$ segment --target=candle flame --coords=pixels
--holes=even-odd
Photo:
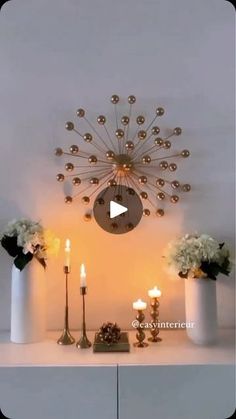
[[[66,239],[65,248],[66,251],[70,251],[71,245],[70,239]]]
[[[81,276],[86,277],[86,274],[85,265],[82,263],[80,270],[80,272]]]

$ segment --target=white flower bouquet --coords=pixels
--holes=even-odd
[[[230,252],[224,243],[219,243],[213,238],[206,234],[196,235],[190,235],[188,234],[170,243],[167,250],[166,255],[167,264],[169,268],[175,271],[180,277],[184,278],[193,277],[198,278],[207,277],[215,281],[217,276],[220,273],[228,276],[231,270]]]
[[[34,257],[46,268],[46,262],[49,255],[57,254],[59,248],[60,242],[50,230],[45,230],[40,223],[25,219],[20,219],[9,222],[2,234],[0,240],[1,244],[8,254],[14,258],[14,264],[19,270],[23,270],[24,268]]]

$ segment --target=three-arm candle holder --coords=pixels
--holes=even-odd
[[[144,331],[142,327],[141,326],[142,323],[144,322],[145,318],[144,312],[142,310],[138,310],[138,311],[136,318],[137,322],[138,320],[137,330],[136,334],[137,342],[134,343],[134,346],[139,348],[143,348],[148,346],[148,343],[145,342],[145,338],[146,336]]]
[[[69,267],[68,266],[64,266],[65,282],[65,311],[64,324],[64,328],[61,336],[58,340],[57,343],[60,345],[71,345],[75,343],[75,340],[71,334],[69,328],[69,313],[68,294],[68,278],[70,271]]]
[[[152,326],[150,330],[151,335],[152,336],[148,338],[148,341],[156,343],[162,341],[162,339],[158,336],[160,331],[159,332],[159,328],[157,327],[159,319],[159,311],[158,309],[160,304],[157,298],[158,297],[154,297],[152,298],[151,299],[151,305],[150,303],[151,308],[150,312],[151,318],[152,319],[151,322]]]
[[[87,336],[86,329],[86,325],[85,306],[85,296],[87,293],[87,288],[86,286],[82,286],[81,288],[80,286],[80,293],[82,297],[83,306],[82,323],[82,329],[81,336],[79,340],[76,344],[76,347],[79,349],[85,349],[91,347],[91,345],[92,345]]]

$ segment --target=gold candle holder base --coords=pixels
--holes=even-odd
[[[68,295],[68,276],[70,272],[68,266],[64,266],[64,271],[66,283],[66,293],[65,300],[66,298],[65,305],[65,311],[64,328],[61,337],[57,340],[57,344],[62,345],[71,345],[75,343],[75,340],[71,334],[69,328],[69,314]]]
[[[92,344],[89,340],[86,333],[86,328],[85,309],[85,296],[87,293],[87,287],[80,287],[80,292],[82,296],[83,306],[83,312],[82,329],[82,333],[81,337],[77,343],[76,342],[76,347],[79,349],[86,349],[91,347],[92,345]]]
[[[158,309],[160,304],[156,296],[151,300],[151,310],[150,314],[152,319],[151,324],[153,325],[150,331],[151,335],[152,336],[148,338],[148,341],[154,343],[160,342],[163,340],[158,336],[159,334],[159,329],[157,326],[159,314],[159,310]]]
[[[145,337],[146,337],[145,333],[141,327],[140,328],[140,324],[144,321],[145,317],[145,316],[142,310],[138,310],[138,315],[137,313],[136,319],[139,323],[139,325],[137,328],[136,339],[137,337],[137,342],[134,343],[133,346],[139,348],[144,348],[149,346],[148,343],[145,342]]]

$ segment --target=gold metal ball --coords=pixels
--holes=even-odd
[[[181,155],[183,158],[186,158],[190,156],[190,151],[185,149],[186,150],[182,150]]]
[[[147,132],[143,130],[141,130],[138,132],[138,136],[139,140],[144,140],[146,138],[147,134]]]
[[[127,141],[125,145],[125,148],[129,151],[133,150],[135,146],[133,142],[131,141]]]
[[[130,172],[133,167],[133,165],[130,161],[130,163],[124,163],[122,166],[123,170],[126,172]]]
[[[174,163],[170,163],[169,166],[169,170],[172,172],[177,170],[177,165]]]
[[[135,196],[135,190],[132,188],[130,186],[127,190],[128,194],[133,196],[134,194]]]
[[[64,200],[66,204],[71,204],[73,200],[71,196],[66,196]]]
[[[143,191],[141,192],[140,193],[140,197],[143,199],[147,199],[148,197],[148,196],[147,192]]]
[[[100,205],[104,205],[105,203],[104,199],[100,197],[100,198],[97,199],[97,203]]]
[[[164,141],[160,138],[158,136],[154,141],[154,143],[155,145],[160,147],[161,146],[162,146]]]
[[[179,201],[179,197],[176,195],[172,195],[170,199],[171,202],[173,203],[177,203]]]
[[[136,97],[134,95],[130,95],[128,98],[128,103],[130,104],[134,104],[136,101]]]
[[[115,200],[119,202],[122,202],[122,195],[121,194],[117,194],[115,197]]]
[[[171,187],[174,189],[178,189],[180,185],[179,181],[175,180],[171,182]]]
[[[115,94],[111,96],[111,99],[110,99],[113,104],[117,104],[119,101],[119,96]]]
[[[81,183],[81,179],[78,177],[74,177],[72,180],[73,185],[75,186],[79,186]]]
[[[87,222],[92,220],[92,216],[91,213],[86,213],[83,218],[85,219],[83,220]]]
[[[65,166],[65,170],[69,172],[73,171],[74,169],[74,165],[71,163],[67,163]]]
[[[127,116],[123,116],[121,119],[122,126],[123,125],[125,126],[129,124],[129,117]]]
[[[109,160],[114,160],[115,156],[115,154],[112,150],[108,150],[106,153],[106,158]]]
[[[113,187],[117,186],[117,181],[116,183],[115,179],[110,179],[107,184],[109,185],[107,186]]]
[[[112,229],[115,230],[118,228],[118,224],[114,222],[111,224]]]
[[[189,192],[191,189],[191,185],[189,184],[186,184],[182,185],[182,190],[185,192]]]
[[[117,129],[116,132],[116,136],[119,140],[120,139],[124,137],[124,131],[121,129]]]
[[[166,184],[165,183],[164,179],[160,178],[159,177],[156,181],[156,185],[162,187]]]
[[[133,229],[134,227],[134,226],[130,221],[126,226],[126,230],[129,231]]]
[[[99,179],[95,177],[94,177],[90,179],[90,184],[94,185],[98,185],[99,183]]]
[[[75,154],[77,154],[79,151],[79,147],[76,145],[71,145],[70,149],[70,153]]]
[[[179,127],[175,127],[177,128],[174,128],[173,133],[174,131],[174,135],[178,136],[181,135],[182,131],[183,130]]]
[[[72,131],[74,129],[74,125],[73,122],[69,121],[67,123],[66,121],[65,127],[68,131]]]
[[[59,156],[58,157],[63,155],[63,151],[62,148],[57,147],[54,152],[55,156]]]
[[[145,164],[150,164],[151,162],[151,157],[148,155],[146,155],[142,157],[142,163]]]
[[[84,117],[85,115],[85,110],[81,108],[80,108],[76,111],[76,115],[80,118]]]
[[[165,194],[163,192],[159,192],[157,195],[158,200],[164,200],[165,198]]]
[[[86,142],[89,143],[91,142],[93,138],[91,134],[89,133],[85,133],[83,137]]]
[[[103,115],[99,115],[97,118],[97,120],[98,124],[103,125],[106,123],[106,117]]]
[[[163,147],[164,149],[168,149],[171,148],[171,142],[169,141],[164,141],[163,143]]]
[[[148,217],[146,216],[150,216],[150,210],[146,208],[144,209],[143,210],[143,216]]]
[[[143,175],[138,178],[140,179],[138,179],[140,184],[143,185],[147,183],[147,177],[144,175]]]
[[[153,128],[152,126],[152,135],[158,135],[160,132],[160,128],[158,126],[154,126]]]
[[[137,124],[140,125],[144,124],[145,120],[145,117],[141,115],[139,115],[136,119]]]
[[[86,205],[90,203],[90,198],[87,196],[83,196],[82,199],[82,203]]]
[[[63,182],[65,178],[64,174],[58,173],[60,174],[57,174],[56,178],[58,182]]]
[[[167,161],[161,161],[159,165],[159,166],[162,170],[166,170],[168,168],[168,164]]]
[[[157,209],[156,214],[159,218],[160,217],[164,216],[164,210],[162,209]]]
[[[88,162],[91,164],[96,164],[97,162],[97,157],[95,155],[91,155],[88,159]]]
[[[159,116],[163,116],[165,112],[164,109],[165,108],[159,107],[156,109],[156,115]]]

